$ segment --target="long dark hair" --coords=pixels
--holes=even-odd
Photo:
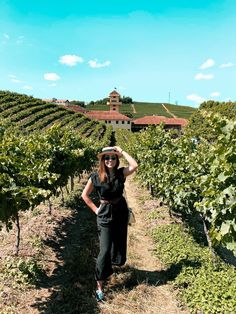
[[[105,155],[103,155],[103,156],[99,158],[99,166],[98,171],[100,182],[107,182],[108,180],[109,171],[108,170],[106,166],[105,165]],[[115,174],[118,168],[120,163],[119,159],[117,155],[115,155],[116,157],[116,166],[115,164],[114,168]]]

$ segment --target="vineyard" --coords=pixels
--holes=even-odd
[[[211,130],[211,142],[208,138],[209,134],[203,134],[197,138],[193,136],[193,131],[190,125],[183,136],[179,137],[174,133],[164,131],[163,127],[150,128],[137,134],[131,134],[123,130],[117,131],[116,137],[119,144],[138,160],[139,170],[136,176],[141,185],[149,189],[153,197],[161,200],[168,207],[170,217],[180,217],[184,223],[184,230],[178,224],[156,228],[153,232],[153,237],[157,244],[157,256],[167,264],[176,263],[184,268],[181,273],[176,279],[176,287],[182,289],[182,297],[195,314],[197,310],[204,310],[200,313],[234,313],[236,309],[235,297],[236,293],[236,272],[234,268],[224,263],[221,258],[225,259],[226,255],[235,264],[236,248],[236,121],[230,120],[222,116],[204,111],[200,111],[206,123]],[[226,247],[228,255],[221,254]],[[154,218],[163,213],[155,212]],[[194,236],[198,244],[194,245]],[[186,236],[191,233],[192,237]],[[205,249],[208,244],[209,250]]]
[[[60,128],[71,128],[79,132],[83,137],[92,136],[100,141],[105,137],[110,136],[111,130],[105,126],[105,124],[91,120],[84,115],[79,113],[75,113],[74,111],[58,105],[44,102],[42,100],[24,95],[2,91],[0,91],[0,118],[10,120],[12,125],[25,132],[29,132],[37,130],[41,130],[49,128],[55,124],[60,125]],[[105,134],[108,131],[109,135]]]
[[[202,138],[197,140],[190,136],[187,131],[184,136],[175,138],[174,134],[165,132],[162,127],[152,128],[137,135],[122,131],[117,132],[117,139],[122,145],[128,151],[138,160],[140,166],[137,176],[143,184],[150,189],[153,196],[160,198],[169,206],[170,210],[182,214],[198,214],[201,219],[207,233],[209,241],[215,244],[221,243],[236,254],[236,223],[235,219],[236,201],[236,178],[235,174],[236,166],[236,122],[228,120],[220,116],[203,113],[206,116],[211,127],[217,134],[215,142],[210,142]]]
[[[24,290],[28,285],[30,289],[38,284],[42,271],[35,258],[27,259],[21,255],[22,247],[21,219],[28,221],[26,214],[36,217],[42,205],[45,212],[43,225],[57,223],[52,221],[55,199],[71,208],[82,208],[80,195],[83,182],[96,165],[97,155],[101,148],[115,142],[137,160],[139,168],[135,178],[141,191],[148,189],[150,200],[157,200],[160,204],[147,216],[149,220],[160,222],[149,230],[155,244],[155,256],[169,268],[168,281],[173,283],[173,287],[179,291],[178,297],[191,313],[234,314],[236,307],[236,273],[234,265],[236,253],[236,121],[216,112],[207,110],[206,106],[197,112],[182,137],[175,131],[166,132],[162,126],[154,127],[135,133],[125,130],[117,130],[114,139],[112,129],[104,124],[91,120],[84,115],[54,104],[48,104],[32,97],[8,92],[0,92],[0,141],[1,145],[0,166],[0,231],[10,234],[14,229],[16,234],[14,255],[0,257],[1,281],[5,283],[0,285],[0,312],[6,314],[16,313],[17,302],[12,305],[3,302],[13,281],[17,291]],[[78,251],[75,244],[70,248],[76,256],[76,261],[71,262],[72,257],[68,258],[69,272],[73,269],[84,281],[91,280],[91,275],[87,274],[92,264],[87,260],[93,260],[95,244],[88,238],[94,223],[92,216],[80,209],[80,218],[69,218],[77,228],[72,232],[81,234],[81,240]],[[62,313],[94,313],[94,306],[88,293],[81,288],[82,284],[76,283],[75,289],[70,287],[71,278],[67,278],[68,285],[55,301],[63,307]],[[42,241],[34,236],[34,245],[38,247],[42,258]],[[172,223],[168,225],[161,222],[166,210]],[[53,301],[47,313],[56,313],[58,309]],[[76,299],[75,290],[81,294],[81,302],[71,301]],[[201,127],[196,131],[196,125],[201,120]],[[63,227],[58,217],[58,230]],[[169,107],[170,111],[178,114],[175,108]],[[89,282],[89,293],[94,289]],[[226,111],[225,106],[220,106],[220,110]]]

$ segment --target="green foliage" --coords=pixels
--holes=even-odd
[[[151,188],[152,193],[157,197],[162,198],[168,205],[171,210],[178,212],[184,215],[192,213],[198,212],[208,224],[210,228],[210,235],[214,245],[221,243],[236,254],[236,223],[235,219],[236,215],[236,174],[236,122],[230,121],[217,115],[209,114],[204,116],[214,133],[218,135],[213,143],[202,139],[199,144],[192,138],[192,134],[187,132],[182,136],[176,138],[172,133],[164,131],[163,126],[149,128],[145,131],[134,134],[130,134],[121,130],[117,132],[118,143],[135,157],[138,162],[139,166],[137,177],[144,186]]]
[[[217,265],[213,265],[211,261],[211,255],[208,248],[199,246],[190,235],[188,230],[179,224],[173,224],[169,225],[163,225],[158,227],[152,231],[152,235],[155,241],[155,254],[169,267],[166,272],[169,280],[173,281],[175,287],[180,289],[179,296],[189,308],[192,314],[198,312],[212,314],[231,313],[233,314],[236,307],[236,271],[234,267],[225,264],[218,259]]]
[[[207,116],[210,113],[218,114],[222,116],[231,120],[236,120],[236,102],[224,102],[208,101],[202,103],[199,108],[191,117],[189,121],[188,130],[190,132],[194,135],[203,138],[207,139],[209,141],[213,141],[217,138],[218,134],[216,130],[212,126]]]
[[[1,142],[0,173],[0,220],[8,224],[11,219],[15,219],[17,212],[21,210],[26,210],[37,205],[42,201],[49,198],[51,195],[55,195],[58,187],[62,187],[66,185],[69,177],[80,173],[85,170],[89,170],[96,160],[96,149],[89,146],[82,142],[78,134],[69,129],[63,130],[58,127],[49,129],[44,133],[33,133],[27,136],[21,134],[13,131],[5,132]]]
[[[24,258],[15,258],[9,257],[2,261],[2,266],[0,278],[2,279],[0,280],[6,282],[10,279],[14,278],[14,284],[16,287],[21,285],[24,284],[37,284],[38,281],[42,278],[43,272],[42,266],[39,264],[37,262],[34,258],[22,259]]]
[[[112,128],[108,127],[103,123],[99,123],[82,115],[54,104],[48,104],[38,99],[20,94],[0,91],[0,116],[4,118],[8,117],[8,120],[2,119],[0,125],[0,223],[5,223],[8,229],[12,228],[12,223],[16,221],[19,211],[25,211],[38,205],[52,196],[58,194],[58,190],[67,184],[69,178],[80,174],[84,171],[89,171],[95,164],[97,160],[96,156],[103,146],[110,145],[112,134]],[[63,117],[67,121],[58,123],[47,129],[45,127]],[[15,122],[14,127],[11,125],[13,120]],[[45,128],[43,132],[40,131]]]
[[[107,103],[109,100],[109,98],[105,98],[98,100],[89,102],[88,106],[89,105],[93,106],[96,105],[107,105]]]
[[[85,102],[83,101],[71,100],[73,101],[70,101],[68,105],[70,106],[71,105],[75,105],[83,107],[85,107]]]
[[[74,209],[78,209],[81,205],[84,205],[84,203],[81,198],[81,196],[82,190],[76,190],[72,192],[71,192],[69,196],[67,197],[65,201],[65,205],[63,206]]]
[[[127,96],[124,96],[121,98],[121,102],[125,104],[133,103],[133,101],[131,97]]]

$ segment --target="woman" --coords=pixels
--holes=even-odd
[[[98,301],[103,301],[104,297],[103,290],[103,281],[107,279],[113,272],[112,265],[116,265],[120,266],[125,264],[126,260],[127,234],[128,212],[127,204],[123,194],[125,178],[136,170],[138,166],[136,162],[128,153],[124,151],[118,146],[112,147],[105,147],[99,155],[98,153],[99,163],[99,167],[98,172],[93,173],[90,177],[82,193],[82,197],[85,202],[97,216],[97,222],[100,245],[100,251],[97,259],[95,276],[97,283],[96,297]],[[100,204],[98,208],[89,197],[94,188],[95,189],[100,199]],[[130,166],[119,168],[119,159],[122,155],[128,162]]]

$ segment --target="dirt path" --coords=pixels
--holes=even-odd
[[[136,109],[135,108],[134,104],[131,104],[131,107],[133,111],[133,113],[137,113]]]
[[[179,309],[175,294],[171,289],[171,286],[166,283],[165,268],[152,254],[153,248],[153,243],[150,237],[147,233],[150,227],[147,220],[147,209],[144,208],[141,198],[148,197],[148,193],[142,190],[133,182],[132,178],[128,178],[126,185],[126,190],[129,206],[135,211],[136,222],[133,226],[129,227],[128,254],[128,260],[126,265],[121,270],[117,269],[116,275],[110,280],[106,290],[107,298],[107,303],[100,306],[102,314],[134,314],[173,314],[177,313],[186,314],[189,312]]]
[[[177,118],[163,103],[162,105],[164,109],[165,109],[168,114],[170,114],[173,118]]]

